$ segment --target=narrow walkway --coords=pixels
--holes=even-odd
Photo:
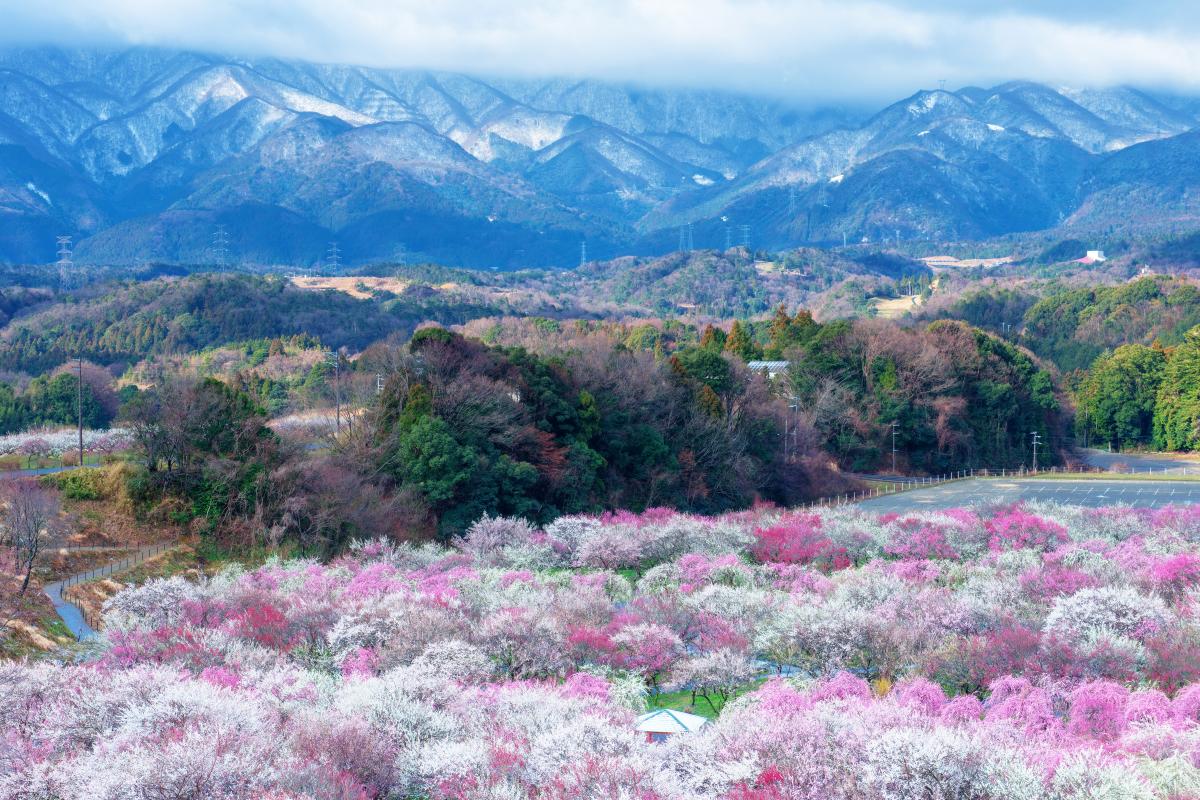
[[[73,635],[81,641],[93,638],[97,632],[88,624],[82,609],[63,596],[63,591],[70,586],[110,576],[124,571],[133,567],[149,558],[175,546],[174,541],[143,546],[125,557],[105,565],[69,577],[63,580],[46,585],[43,590],[54,606],[56,611]],[[86,550],[91,548],[72,548],[76,550]],[[96,547],[96,552],[107,548]]]

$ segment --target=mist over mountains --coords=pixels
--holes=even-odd
[[[1060,226],[1083,230],[1195,220],[1200,179],[1200,102],[1128,89],[1075,90],[1022,82],[956,91],[922,91],[877,112],[812,107],[720,92],[642,89],[593,81],[486,80],[459,74],[322,65],[142,48],[119,50],[37,48],[0,50],[0,263],[52,262],[57,234],[73,236],[77,262],[214,262],[213,232],[223,225],[233,260],[262,264],[310,265],[322,261],[332,239],[350,264],[405,258],[494,268],[577,264],[584,240],[590,257],[666,252],[678,246],[682,225],[695,247],[721,247],[729,239],[770,247],[885,239],[960,240]]]

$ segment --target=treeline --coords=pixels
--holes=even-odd
[[[245,392],[273,418],[287,412],[307,410],[333,403],[334,394],[331,355],[316,338],[306,335],[300,335],[226,343],[197,352],[162,356],[141,362],[127,372],[125,378],[130,383],[144,385],[157,383],[165,376],[215,377]],[[349,401],[353,401],[361,391],[348,383],[343,388]]]
[[[1021,341],[1027,344],[1033,351],[1057,364],[1063,370],[1087,369],[1097,357],[1107,350],[1129,343],[1150,344],[1157,340],[1165,345],[1181,342],[1186,331],[1200,324],[1200,287],[1193,283],[1170,278],[1146,277],[1114,286],[1079,288],[1049,295],[1031,307],[1025,316]]]
[[[629,349],[650,352],[687,363],[697,351],[722,353],[740,363],[761,359],[789,361],[789,370],[775,381],[773,391],[788,408],[789,438],[812,436],[810,446],[826,451],[845,469],[872,471],[891,467],[892,423],[896,423],[897,469],[931,473],[971,467],[1014,467],[1032,463],[1031,433],[1038,432],[1042,442],[1059,442],[1064,424],[1052,376],[1019,347],[960,322],[942,320],[919,328],[884,320],[860,320],[819,323],[804,309],[791,315],[781,306],[770,319],[699,330],[672,320],[622,324],[607,322],[560,323],[534,319],[478,320],[465,328],[483,339],[549,353],[571,352],[599,331]],[[1057,458],[1053,445],[1038,454],[1042,466]]]
[[[1180,343],[1186,332],[1200,323],[1200,286],[1189,280],[1160,276],[1149,276],[1114,285],[1042,290],[1040,298],[1036,288],[999,287],[965,293],[953,304],[939,308],[935,315],[945,318],[957,318],[1013,338],[1065,372],[1088,369],[1100,355],[1122,345],[1134,343],[1150,345],[1156,342],[1168,346]]]
[[[393,334],[406,336],[426,319],[451,325],[503,310],[496,307],[465,302],[430,291],[407,296],[360,300],[341,292],[301,290],[282,277],[229,274],[201,274],[182,278],[108,284],[15,320],[0,331],[0,368],[38,374],[79,356],[103,365],[137,362],[149,356],[197,351],[224,343],[305,334],[320,340],[326,347],[360,350],[372,342]]]
[[[119,399],[111,387],[111,375],[93,364],[84,363],[82,373],[82,388],[75,365],[66,366],[55,372],[33,379],[21,390],[10,383],[0,381],[0,435],[46,426],[76,425],[82,412],[83,427],[91,429],[106,428],[111,424],[118,410]]]
[[[859,470],[890,468],[893,443],[897,451],[896,466],[907,471],[941,472],[971,467],[1006,468],[1032,464],[1031,434],[1038,433],[1043,443],[1060,438],[1060,406],[1050,374],[1015,346],[961,322],[940,320],[924,327],[907,327],[881,320],[837,321],[819,325],[805,311],[790,317],[780,309],[770,325],[763,355],[789,360],[790,400],[821,438],[821,446],[845,466]],[[1057,458],[1054,448],[1044,448],[1038,461],[1044,466]]]
[[[1081,382],[1076,393],[1076,436],[1085,444],[1108,445],[1115,449],[1147,447],[1168,451],[1200,450],[1200,329],[1199,325],[1186,333],[1181,344],[1169,348],[1136,344],[1124,345],[1098,359]]]
[[[492,347],[439,328],[425,328],[403,349],[381,344],[368,349],[356,361],[357,370],[387,372],[386,384],[372,405],[353,417],[326,451],[287,446],[266,427],[265,410],[241,390],[211,378],[169,381],[138,394],[122,413],[144,452],[147,469],[132,492],[146,510],[163,507],[179,521],[199,520],[230,535],[292,537],[335,550],[352,536],[434,534],[451,537],[485,514],[506,514],[545,522],[562,514],[657,506],[709,512],[743,508],[760,499],[790,504],[847,487],[819,452],[803,441],[785,458],[781,447],[784,407],[764,380],[718,349],[692,347],[664,359],[598,338],[566,357],[540,356],[519,348]]]

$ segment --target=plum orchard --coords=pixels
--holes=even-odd
[[[74,665],[14,664],[0,668],[0,798],[740,798],[1185,798],[1200,795],[1200,643],[1195,610],[1200,574],[1200,508],[1147,511],[1026,506],[980,516],[968,511],[876,517],[851,509],[796,513],[766,509],[704,519],[663,510],[560,519],[540,530],[516,519],[483,518],[452,548],[365,541],[334,562],[272,562],[250,572],[233,568],[205,581],[157,580],[119,594],[106,607],[106,633],[88,662]],[[707,730],[653,746],[632,731],[632,717],[659,690],[697,692],[697,709],[725,707]]]

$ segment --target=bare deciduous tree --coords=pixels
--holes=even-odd
[[[23,596],[29,585],[33,568],[37,558],[47,544],[61,533],[60,506],[57,496],[32,480],[8,481],[0,492],[3,505],[3,516],[0,520],[0,540],[12,553],[18,576],[22,581],[18,596]]]

